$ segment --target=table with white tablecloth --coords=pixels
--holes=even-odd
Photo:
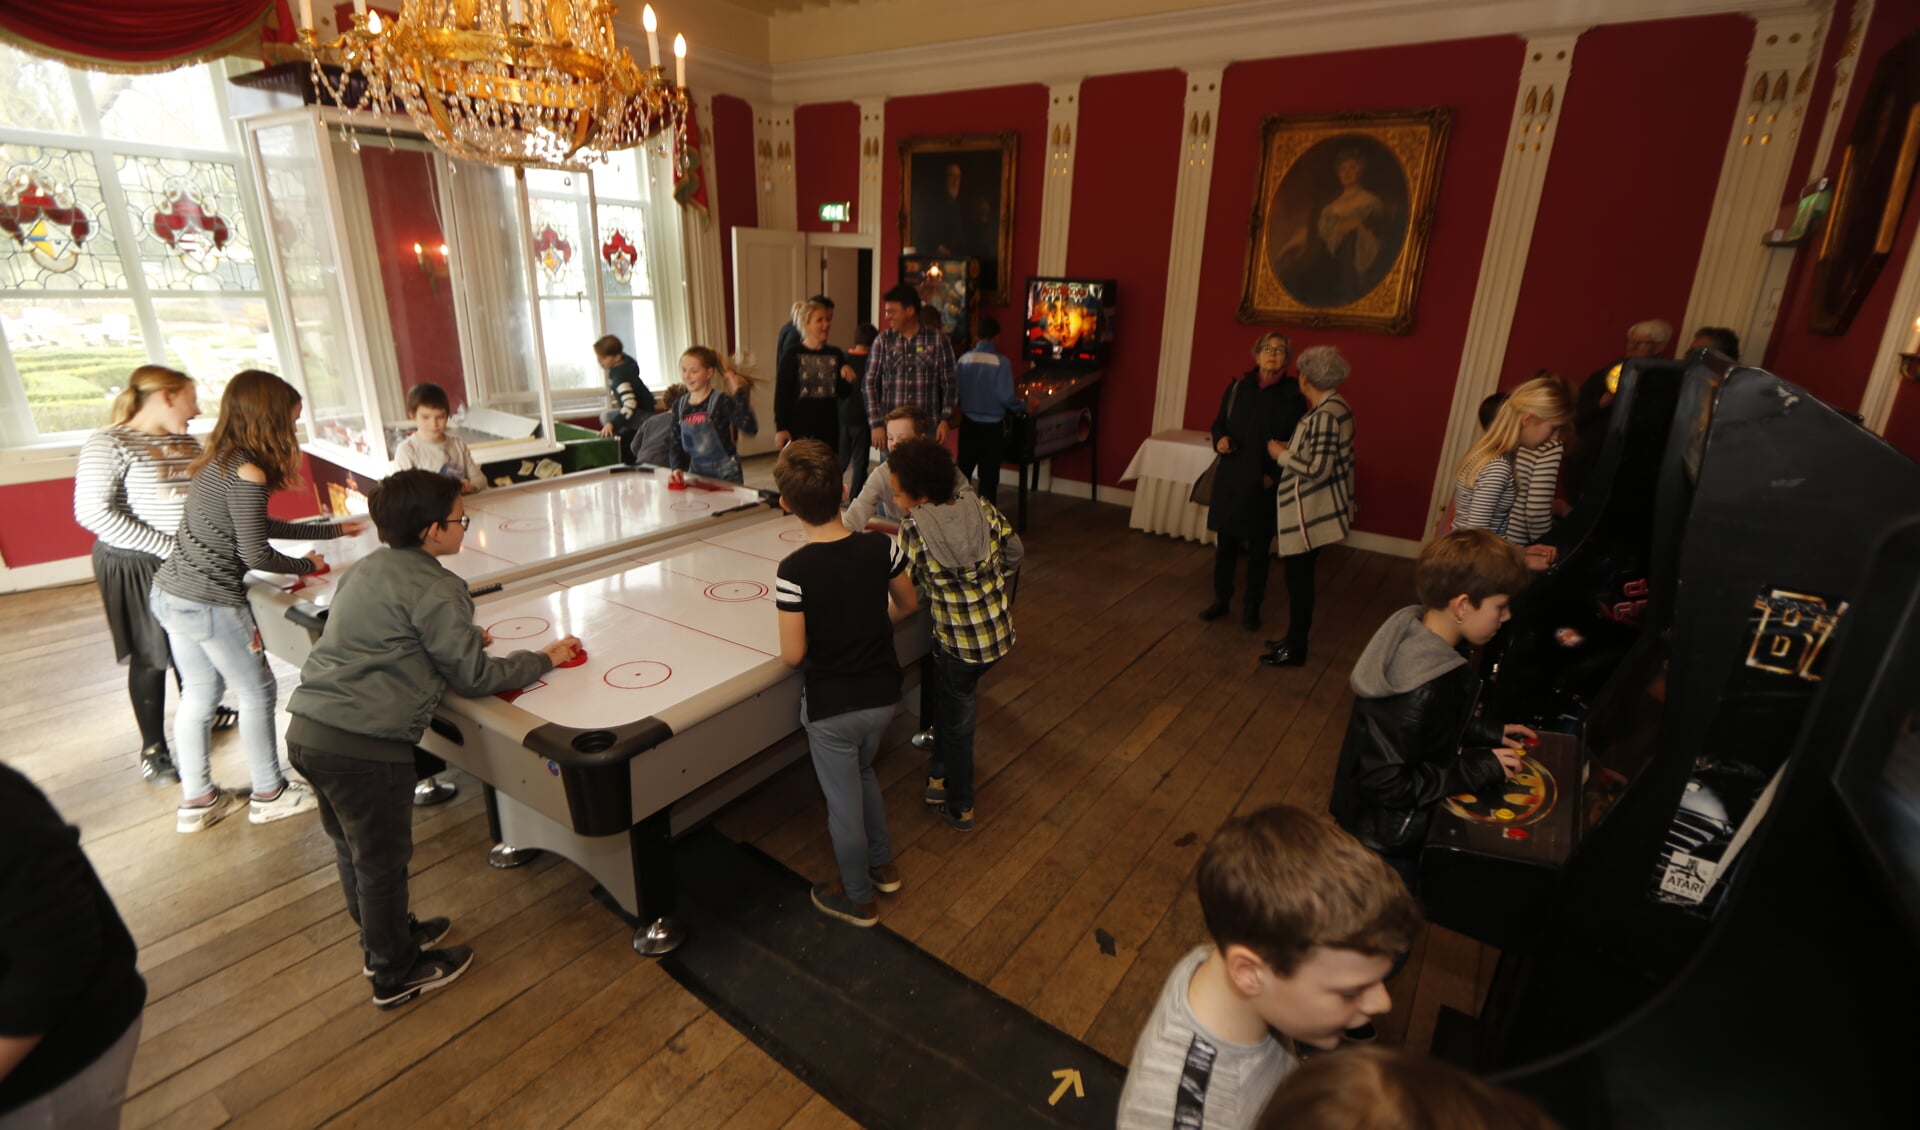
[[[1206,526],[1207,508],[1187,501],[1195,482],[1213,461],[1214,453],[1209,432],[1179,429],[1154,433],[1140,446],[1120,479],[1136,482],[1129,527],[1209,544],[1215,539]]]

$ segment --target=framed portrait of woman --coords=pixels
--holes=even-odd
[[[1401,334],[1410,332],[1451,116],[1449,108],[1266,117],[1239,320],[1246,323],[1295,325]]]

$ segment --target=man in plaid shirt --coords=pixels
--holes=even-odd
[[[886,450],[884,420],[888,411],[903,404],[917,405],[936,423],[935,440],[943,445],[959,405],[953,348],[936,323],[922,322],[920,298],[911,288],[900,284],[883,295],[883,308],[890,326],[874,343],[869,356],[864,387],[873,446]]]
[[[976,719],[976,692],[980,678],[1009,652],[1015,641],[1010,586],[1022,558],[1022,544],[1001,512],[978,495],[956,496],[954,461],[945,447],[923,437],[895,445],[886,464],[898,506],[905,515],[900,532],[901,546],[916,585],[925,592],[934,622],[933,686],[922,690],[935,735],[925,800],[942,807],[947,822],[958,831],[971,831],[974,819],[973,748]]]

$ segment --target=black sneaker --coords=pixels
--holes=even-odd
[[[416,947],[420,951],[425,951],[436,945],[450,933],[451,921],[446,917],[436,917],[423,921],[409,914],[409,929]],[[363,963],[363,976],[370,977],[374,976],[373,970]]]
[[[974,827],[974,809],[970,807],[963,809],[958,808],[952,804],[948,804],[941,809],[949,826],[960,832],[971,832]]]
[[[216,707],[212,720],[211,729],[216,732],[233,729],[237,724],[239,716],[236,708],[224,704]]]
[[[474,954],[469,946],[455,946],[422,951],[409,972],[384,984],[380,978],[374,979],[373,1002],[380,1009],[391,1009],[407,1003],[424,993],[438,989],[453,982],[471,966]]]
[[[139,756],[141,772],[147,783],[154,785],[178,784],[180,780],[177,769],[166,746],[162,744],[155,744],[142,750]]]
[[[1203,621],[1213,621],[1219,619],[1227,614],[1229,607],[1226,602],[1217,601],[1208,606],[1199,613],[1199,618]]]

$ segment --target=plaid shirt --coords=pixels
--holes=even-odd
[[[935,560],[910,511],[900,529],[901,544],[915,581],[930,602],[935,641],[962,662],[979,665],[996,662],[1010,651],[1016,639],[1010,607],[1005,551],[1013,530],[1003,515],[984,500],[976,498],[971,501],[980,506],[990,528],[990,547],[986,559],[954,570]],[[959,499],[956,505],[967,505],[969,500]]]
[[[880,335],[871,348],[864,384],[869,427],[882,427],[887,411],[904,404],[919,405],[933,421],[951,420],[958,407],[958,392],[952,348],[945,335],[923,322],[910,340],[892,329]]]

